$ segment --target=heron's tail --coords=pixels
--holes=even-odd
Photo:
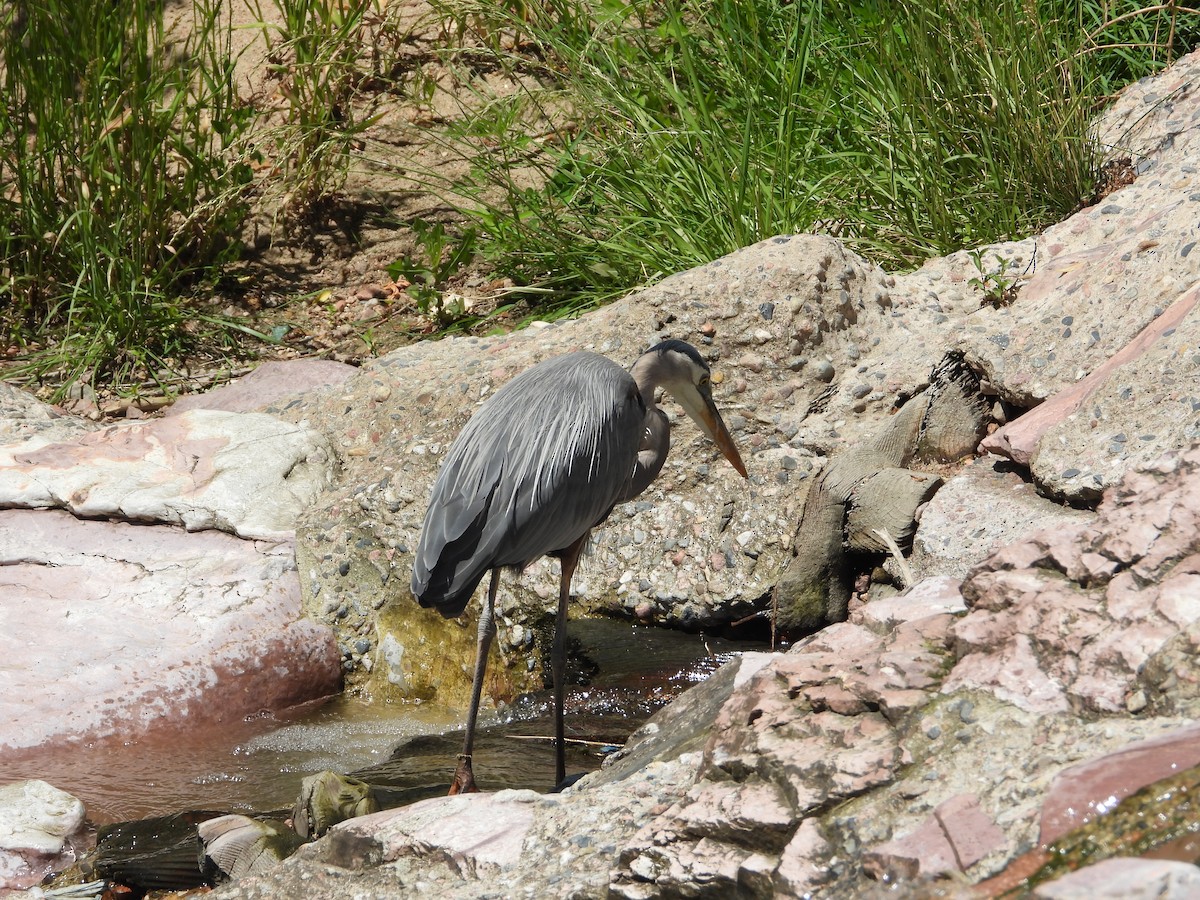
[[[436,570],[427,574],[419,581],[417,567],[413,568],[412,593],[422,607],[437,609],[443,617],[452,618],[459,616],[464,612],[481,580],[489,569],[485,568],[464,573],[451,571],[447,572]]]
[[[480,541],[486,522],[486,507],[463,532],[451,539],[439,525],[427,518],[415,556],[411,581],[411,592],[423,608],[436,608],[445,618],[454,618],[462,614],[483,577],[492,566],[490,554],[481,552]]]

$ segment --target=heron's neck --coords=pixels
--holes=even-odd
[[[656,388],[664,385],[669,379],[670,375],[663,355],[653,350],[644,354],[637,359],[631,368],[630,373],[634,380],[648,412],[657,409],[655,401]]]

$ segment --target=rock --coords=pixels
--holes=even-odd
[[[266,872],[293,853],[302,843],[301,837],[284,823],[261,820],[242,815],[232,814],[209,819],[197,824],[197,835],[202,848],[200,868],[213,881],[235,879]]]
[[[851,624],[833,625],[786,654],[772,659],[736,688],[714,719],[697,780],[684,799],[643,827],[632,843],[623,848],[611,890],[619,897],[686,896],[690,885],[711,896],[729,896],[748,877],[762,885],[752,896],[772,896],[786,884],[827,882],[830,874],[822,856],[800,858],[793,831],[796,822],[893,779],[901,761],[900,747],[890,724],[929,697],[943,659],[934,647],[939,630],[944,636],[950,616],[925,618],[923,628],[905,624],[884,638]],[[802,845],[812,853],[827,853],[827,845],[809,833]],[[842,665],[845,659],[855,659],[853,669]]]
[[[1200,869],[1194,864],[1176,861],[1117,858],[1103,861],[1038,887],[1031,894],[1039,900],[1101,900],[1106,897],[1115,900],[1186,900],[1200,895]]]
[[[76,416],[69,415],[60,409],[40,402],[30,394],[0,381],[0,443],[6,444],[19,442],[34,438],[47,442],[70,441],[99,428],[97,424]]]
[[[853,574],[848,564],[847,552],[885,553],[909,546],[917,524],[918,510],[930,501],[943,482],[941,477],[908,469],[909,463],[951,459],[972,450],[983,432],[984,416],[977,380],[962,367],[960,359],[951,355],[933,370],[930,386],[899,409],[874,435],[833,457],[809,489],[790,560],[774,591],[776,628],[785,635],[803,634],[846,618]]]
[[[292,817],[293,826],[299,837],[306,840],[322,836],[334,825],[345,820],[379,811],[379,804],[371,792],[370,786],[360,780],[329,771],[325,771],[303,779],[299,798],[294,807]]]
[[[0,659],[0,753],[105,738],[132,739],[156,729],[200,726],[209,722],[232,721],[264,709],[276,710],[337,691],[340,685],[340,657],[330,629],[301,618],[299,588],[291,543],[247,542],[216,531],[188,534],[177,528],[81,521],[59,511],[0,510]]]
[[[848,620],[851,624],[862,625],[879,635],[885,635],[903,623],[917,621],[930,616],[965,612],[967,608],[960,591],[961,583],[957,580],[944,575],[920,581],[898,596],[874,600],[861,605],[851,613]]]
[[[278,539],[290,537],[298,513],[331,481],[335,458],[327,442],[316,432],[261,414],[237,414],[198,410],[172,418],[113,425],[64,442],[51,442],[41,435],[0,447],[0,506],[66,509],[81,517],[112,517],[131,521],[179,524],[191,530],[214,528],[249,538]]]
[[[78,799],[42,781],[30,780],[0,786],[0,890],[29,888],[40,883],[46,875],[64,869],[76,860],[84,843],[85,808]]]
[[[1081,503],[1095,503],[1102,489],[1133,467],[1197,439],[1197,406],[1195,346],[1200,335],[1200,318],[1194,313],[1194,216],[1190,204],[1198,188],[1194,162],[1198,134],[1190,118],[1196,102],[1193,86],[1200,61],[1192,54],[1158,78],[1129,86],[1096,125],[1099,145],[1132,148],[1146,174],[1037,237],[1038,266],[1010,307],[980,310],[972,327],[964,330],[958,341],[972,365],[978,366],[1006,402],[1026,408],[1045,401],[1056,403],[1030,420],[1018,419],[993,440],[992,449],[1032,459],[1035,476],[1046,492]],[[1140,99],[1152,94],[1156,105],[1151,116]]]
[[[303,854],[313,856],[329,864],[351,869],[394,862],[402,856],[437,856],[452,869],[462,874],[485,875],[491,870],[509,868],[520,859],[524,841],[533,824],[535,807],[555,802],[556,798],[529,791],[502,791],[494,794],[470,794],[424,800],[396,810],[389,810],[350,820],[337,826],[335,836]]]
[[[1089,511],[1073,509],[1039,496],[1032,485],[1016,473],[1008,463],[989,456],[974,461],[948,479],[924,508],[914,538],[910,565],[921,577],[946,576],[962,579],[968,571],[995,550],[1043,530],[1067,530],[1091,521],[1094,515]]]
[[[1043,805],[1039,840],[1044,845],[1050,844],[1068,832],[1083,825],[1110,810],[1124,798],[1150,784],[1180,771],[1200,765],[1200,725],[1188,727],[1150,740],[1138,742],[1063,770],[1055,779]]]
[[[1115,482],[1132,465],[1149,462],[1167,449],[1182,447],[1200,438],[1200,391],[1192,390],[1188,374],[1200,369],[1200,360],[1180,349],[1200,343],[1200,315],[1194,314],[1200,291],[1200,285],[1181,295],[1131,341],[1073,385],[985,439],[982,447],[1028,466],[1045,493],[1074,502],[1096,502],[1105,487]]]
[[[864,869],[872,878],[885,883],[903,882],[952,872],[963,873],[990,853],[1005,846],[1005,834],[981,808],[977,796],[964,794],[943,802],[924,823],[911,833],[866,852],[863,858]]]
[[[962,589],[970,607],[987,614],[966,617],[953,628],[958,660],[943,689],[980,688],[1025,708],[1042,712],[1076,709],[1110,713],[1124,711],[1134,700],[1142,667],[1180,630],[1188,628],[1200,619],[1200,446],[1161,461],[1149,471],[1133,473],[1107,495],[1092,523],[1066,531],[1046,532],[998,551],[967,578]]]
[[[229,412],[263,412],[275,405],[283,406],[310,391],[326,388],[335,388],[356,372],[355,367],[331,360],[317,359],[295,359],[297,360],[263,362],[249,373],[230,383],[206,392],[182,396],[163,413],[167,416],[175,416],[194,409],[219,410]]]

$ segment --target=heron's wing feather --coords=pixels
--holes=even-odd
[[[601,521],[627,492],[644,431],[644,408],[632,378],[616,364],[595,354],[579,353],[553,359],[530,369],[501,389],[475,414],[449,450],[433,492],[413,572],[413,592],[423,604],[436,606],[449,616],[460,613],[484,573],[494,566],[523,564],[542,555],[568,547]]]

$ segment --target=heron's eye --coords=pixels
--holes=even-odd
[[[703,389],[708,389],[711,385],[711,380],[709,375],[705,374],[699,378],[698,386]]]

